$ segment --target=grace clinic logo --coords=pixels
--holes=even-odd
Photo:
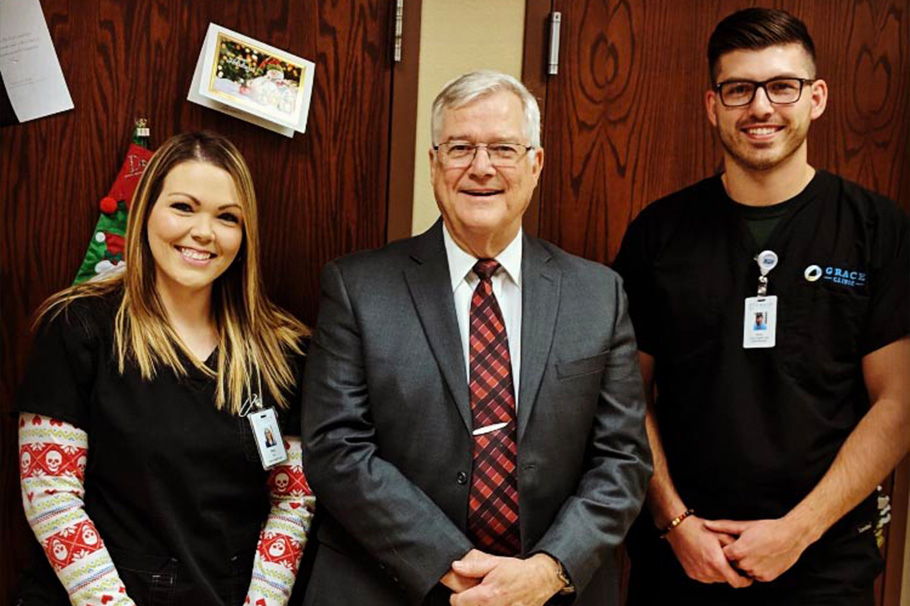
[[[821,279],[837,284],[840,284],[852,287],[861,287],[865,285],[867,278],[866,272],[830,266],[824,268],[814,264],[807,267],[804,272],[805,279],[810,282],[815,282]]]

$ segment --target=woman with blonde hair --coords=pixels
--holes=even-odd
[[[300,383],[308,329],[268,300],[260,282],[257,203],[248,167],[236,148],[222,136],[192,132],[170,138],[151,159],[135,192],[126,235],[126,271],[52,295],[38,311],[38,332],[26,376],[18,397],[20,472],[25,514],[45,554],[23,574],[20,604],[128,605],[159,604],[195,605],[284,604],[291,594],[314,503],[303,474],[299,430]],[[266,444],[265,431],[277,438]]]

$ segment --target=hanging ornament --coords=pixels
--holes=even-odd
[[[153,153],[148,148],[149,130],[147,120],[139,118],[135,125],[133,142],[130,146],[119,173],[108,193],[99,202],[101,213],[96,225],[84,259],[77,273],[74,284],[78,284],[114,269],[118,269],[124,267],[124,238],[126,230],[128,212],[132,197],[141,176]]]

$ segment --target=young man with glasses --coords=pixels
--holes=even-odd
[[[629,536],[633,564],[629,604],[769,605],[873,605],[872,583],[882,566],[873,531],[876,511],[875,489],[910,447],[910,308],[910,230],[907,218],[894,203],[807,163],[807,135],[811,123],[825,111],[828,88],[816,73],[814,45],[803,22],[782,11],[752,7],[721,20],[710,39],[708,52],[712,86],[706,95],[707,114],[724,148],[724,172],[653,203],[630,226],[614,266],[625,279],[649,403],[648,428],[655,466],[645,509]]]
[[[448,84],[437,97],[432,110],[433,149],[429,150],[432,183],[442,219],[422,235],[331,262],[323,272],[323,294],[307,367],[304,431],[307,476],[325,511],[317,515],[318,547],[304,605],[396,606],[407,603],[440,606],[540,606],[552,599],[585,606],[618,604],[618,574],[614,553],[642,504],[650,467],[635,341],[618,276],[604,266],[576,257],[522,232],[522,219],[543,167],[538,103],[519,81],[502,73],[484,71],[467,74]]]

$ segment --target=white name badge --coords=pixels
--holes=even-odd
[[[277,416],[273,408],[267,408],[248,413],[247,415],[260,457],[264,469],[269,469],[287,460],[288,456],[284,446],[284,441],[277,420]]]
[[[743,347],[747,349],[756,348],[774,348],[776,341],[777,295],[759,297],[750,297],[745,299],[745,307],[743,331]]]

